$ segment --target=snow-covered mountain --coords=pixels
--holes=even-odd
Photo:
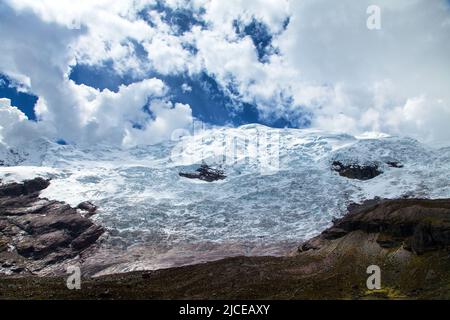
[[[27,145],[11,151],[4,146],[0,146],[0,159],[5,166],[0,167],[0,179],[5,181],[26,179],[38,175],[53,178],[50,187],[41,194],[51,199],[63,200],[73,205],[85,200],[91,200],[101,208],[95,219],[108,228],[113,240],[123,246],[139,243],[150,243],[171,249],[179,244],[209,242],[278,242],[305,239],[317,234],[328,226],[334,217],[342,215],[350,202],[356,202],[375,197],[397,198],[403,196],[428,197],[433,198],[450,197],[450,148],[435,149],[408,138],[368,135],[361,137],[310,130],[275,129],[257,125],[249,125],[238,128],[219,128],[200,132],[195,135],[157,145],[121,149],[107,146],[81,147],[59,145],[43,140],[32,141]],[[345,163],[376,164],[383,173],[371,180],[363,181],[348,179],[331,170],[333,160]],[[221,166],[228,177],[224,180],[211,183],[183,178],[177,174],[181,171],[195,170],[202,161],[214,166]],[[269,156],[273,163],[267,168],[266,159],[258,150],[265,141]],[[387,162],[398,162],[403,168],[390,167]],[[230,144],[238,147],[230,149]]]

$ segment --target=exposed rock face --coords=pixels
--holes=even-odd
[[[202,164],[196,171],[195,173],[186,173],[180,172],[179,175],[186,178],[193,179],[198,179],[204,181],[211,182],[219,180],[222,180],[226,178],[226,176],[222,170],[214,169],[205,164]]]
[[[22,183],[13,183],[4,185],[0,185],[0,197],[11,197],[29,195],[42,190],[46,188],[50,185],[50,181],[42,178],[38,178],[26,181]]]
[[[339,161],[334,161],[332,164],[332,170],[336,171],[342,176],[351,179],[365,180],[369,180],[374,178],[383,173],[379,168],[377,164],[366,165],[352,164],[345,164]]]
[[[103,228],[98,226],[65,203],[39,198],[39,192],[49,186],[49,181],[39,178],[20,183],[16,183],[0,186],[0,265],[11,265],[15,267],[19,266],[21,271],[38,270],[46,265],[56,263],[75,256],[85,249],[91,246],[104,232]]]
[[[377,234],[377,244],[384,248],[391,248],[402,247],[419,255],[430,251],[450,248],[450,200],[403,199],[393,200],[376,199],[367,201],[360,205],[350,205],[348,214],[341,219],[334,221],[333,226],[322,233],[322,235],[304,244],[302,250],[312,247],[318,246],[317,241],[338,239],[356,231],[362,231],[369,234]]]

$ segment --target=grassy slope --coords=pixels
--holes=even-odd
[[[17,299],[450,299],[450,260],[449,251],[439,250],[419,256],[407,252],[401,248],[393,249],[380,249],[374,242],[373,236],[362,233],[355,233],[338,240],[334,240],[318,251],[307,252],[291,257],[238,257],[192,266],[148,272],[138,272],[83,280],[81,290],[72,291],[67,289],[63,278],[0,278],[0,298]],[[369,291],[366,287],[366,267],[372,264],[378,264],[382,270],[382,291]]]

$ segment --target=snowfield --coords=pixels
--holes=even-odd
[[[0,178],[4,182],[22,180],[39,176],[52,178],[51,186],[42,193],[43,197],[64,201],[74,206],[89,199],[101,208],[94,219],[109,230],[109,245],[125,248],[135,244],[149,244],[170,250],[180,245],[207,243],[274,243],[292,240],[298,242],[316,235],[329,226],[333,218],[343,215],[348,204],[376,197],[395,198],[405,196],[427,198],[439,198],[450,197],[450,148],[431,148],[411,139],[372,134],[359,137],[343,134],[328,133],[314,130],[275,129],[257,125],[249,125],[238,128],[221,128],[209,130],[162,144],[124,149],[100,146],[90,148],[58,145],[45,140],[38,140],[12,150],[0,144]],[[345,163],[378,164],[383,174],[369,181],[350,180],[329,169],[334,159]],[[203,161],[212,166],[221,165],[227,176],[226,180],[210,183],[182,178],[177,174],[181,171],[195,170]],[[257,150],[261,136],[268,137],[269,147],[277,153],[276,166],[267,171],[262,168],[264,162]],[[231,159],[224,156],[230,151],[229,140],[238,146]],[[393,168],[386,165],[390,161],[400,162],[404,168]]]

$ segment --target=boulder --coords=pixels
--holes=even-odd
[[[95,214],[97,210],[97,206],[96,206],[92,203],[90,201],[86,201],[79,204],[78,204],[77,208],[84,211],[88,212],[88,215],[89,217]]]

